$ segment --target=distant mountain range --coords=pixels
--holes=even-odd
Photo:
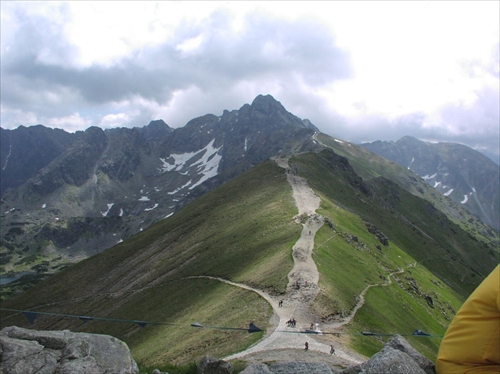
[[[143,230],[153,223],[171,215],[193,200],[274,155],[316,149],[311,137],[317,130],[309,121],[300,119],[290,113],[273,97],[259,95],[251,105],[247,104],[238,110],[226,111],[220,116],[209,114],[189,121],[185,127],[173,129],[159,119],[142,128],[118,128],[105,130],[95,127],[72,134],[39,126],[2,131],[2,148],[1,158],[2,172],[1,229],[4,264],[9,264],[3,271],[27,268],[22,258],[44,258],[42,271],[82,259],[108,248]]]
[[[433,187],[455,202],[462,205],[472,213],[479,217],[483,222],[500,231],[500,167],[481,153],[463,145],[452,143],[432,143],[421,141],[410,136],[406,136],[395,142],[379,141],[361,144],[365,148],[413,171]]]
[[[247,170],[276,155],[288,155],[324,149],[325,144],[349,159],[358,173],[365,179],[373,177],[375,169],[386,162],[380,159],[370,166],[372,172],[366,173],[366,167],[356,169],[366,159],[374,160],[375,154],[362,154],[360,147],[341,140],[327,137],[308,121],[294,116],[272,97],[259,95],[250,105],[246,104],[238,110],[225,111],[219,116],[210,114],[190,120],[183,128],[172,129],[160,119],[142,128],[117,128],[104,130],[96,127],[74,133],[38,126],[8,130],[1,129],[1,221],[2,245],[0,255],[1,272],[35,271],[42,274],[53,272],[69,263],[76,262],[109,248],[142,231],[154,223],[170,216],[189,203]],[[423,187],[425,181],[491,226],[498,230],[498,168],[487,158],[467,147],[455,145],[430,145],[412,138],[405,138],[396,143],[378,142],[363,146],[390,159],[400,155],[395,161],[416,172],[423,180],[414,179],[413,173],[398,171],[388,176],[389,168],[376,172],[402,185],[413,193],[436,203],[439,199]],[[467,212],[439,201],[440,209],[457,218]],[[354,149],[359,157],[353,159]]]

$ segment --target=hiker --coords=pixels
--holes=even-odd
[[[439,348],[436,365],[437,374],[455,373],[459,374],[466,373],[500,373],[500,337],[499,333],[500,307],[500,264],[483,281],[469,297],[458,311],[448,328]]]
[[[279,303],[279,308],[281,308],[283,304],[283,300],[280,300]]]
[[[308,342],[305,342],[305,350],[307,351],[309,347],[309,346]]]
[[[314,330],[314,323],[311,323],[310,328],[310,330]]]
[[[335,350],[333,345],[331,345],[330,348],[330,354],[335,354]]]

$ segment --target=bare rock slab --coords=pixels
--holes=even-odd
[[[82,333],[74,333],[67,330],[63,331],[37,331],[11,326],[0,331],[0,372],[4,374],[24,374],[28,373],[47,374],[126,374],[137,374],[139,371],[136,363],[132,356],[128,347],[125,343],[111,336],[105,335]]]
[[[388,374],[435,374],[435,365],[428,359],[417,351],[400,335],[395,335],[386,344],[383,349],[374,355],[367,361],[361,364],[346,369],[341,372],[343,374],[377,374],[381,373]]]

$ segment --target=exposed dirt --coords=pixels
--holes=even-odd
[[[319,292],[318,282],[319,274],[315,263],[312,258],[315,234],[324,222],[323,217],[315,213],[320,205],[320,199],[309,187],[306,180],[294,174],[289,167],[287,158],[275,158],[276,163],[285,170],[289,182],[293,190],[293,195],[299,212],[294,218],[298,224],[302,224],[303,228],[299,239],[292,249],[294,261],[294,267],[288,275],[289,280],[285,296],[280,298],[273,297],[260,290],[218,278],[214,278],[223,282],[254,291],[267,300],[274,310],[273,323],[273,329],[260,341],[246,350],[224,358],[225,360],[240,359],[249,363],[262,362],[277,362],[303,360],[327,362],[330,366],[340,368],[363,362],[366,358],[350,350],[343,345],[341,336],[321,335],[321,326],[316,322],[317,318],[310,310],[310,305]],[[296,324],[292,326],[286,322],[296,319]],[[336,324],[337,328],[348,322],[347,320]],[[331,346],[335,347],[335,354],[331,354]],[[308,345],[308,351],[304,350],[306,341]]]
[[[319,274],[315,263],[312,258],[315,234],[324,223],[323,217],[315,212],[320,207],[320,199],[308,185],[306,180],[294,174],[288,164],[288,158],[275,158],[274,161],[281,167],[285,169],[288,181],[292,187],[294,199],[299,212],[294,218],[297,223],[303,225],[301,236],[292,249],[294,261],[294,266],[288,275],[289,280],[285,296],[279,298],[272,296],[261,290],[220,278],[212,277],[205,277],[223,282],[258,293],[262,297],[272,306],[274,314],[270,321],[272,326],[261,340],[244,351],[225,357],[225,360],[240,359],[250,364],[262,362],[266,363],[297,361],[326,362],[334,371],[364,362],[367,358],[353,351],[348,348],[348,336],[341,334],[341,327],[349,323],[354,317],[358,309],[364,305],[364,296],[370,287],[379,286],[385,286],[391,283],[390,276],[384,284],[368,285],[358,297],[358,302],[349,315],[337,322],[321,325],[317,323],[318,319],[310,309],[310,305],[320,291],[318,286]],[[293,319],[297,322],[294,326],[287,322]],[[333,346],[335,353],[330,353]],[[308,349],[304,350],[307,341]],[[329,333],[323,335],[322,330]]]

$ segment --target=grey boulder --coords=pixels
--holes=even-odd
[[[27,374],[31,373],[44,374],[135,374],[139,372],[137,365],[125,343],[111,336],[85,333],[74,333],[67,330],[63,331],[37,331],[11,326],[0,331],[0,371],[4,374]]]

